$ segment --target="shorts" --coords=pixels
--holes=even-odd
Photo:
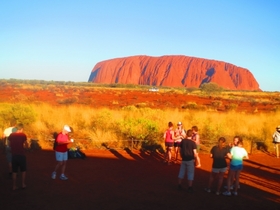
[[[182,142],[174,142],[174,147],[180,147],[181,143]]]
[[[192,161],[182,161],[181,164],[178,177],[179,179],[183,179],[185,175],[186,170],[187,172],[187,179],[190,181],[194,180],[194,175],[195,169],[194,164],[194,160],[190,160]]]
[[[212,172],[215,173],[225,173],[227,171],[227,167],[223,168],[212,168]]]
[[[230,164],[230,170],[235,171],[242,170],[243,169],[243,165],[242,164],[238,165],[234,165]]]
[[[23,155],[13,155],[12,158],[12,171],[13,173],[17,173],[18,171],[18,169],[19,167],[21,172],[25,172],[26,170],[26,157]]]
[[[68,152],[67,151],[65,152],[59,152],[55,151],[56,161],[62,162],[63,161],[67,161],[68,159]]]
[[[172,142],[165,142],[165,146],[168,147],[173,147],[174,145],[174,143]]]
[[[8,163],[11,163],[12,162],[12,158],[11,149],[9,146],[6,146],[5,150],[6,154],[6,158]]]

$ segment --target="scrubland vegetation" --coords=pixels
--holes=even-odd
[[[52,133],[60,130],[66,121],[73,129],[72,137],[76,139],[76,145],[84,149],[109,147],[114,148],[123,148],[131,146],[131,140],[134,140],[134,146],[139,149],[144,147],[156,149],[164,148],[163,133],[167,127],[167,123],[171,121],[176,125],[177,121],[182,121],[185,129],[189,129],[193,125],[198,125],[202,143],[202,150],[209,151],[210,147],[214,145],[220,136],[224,136],[230,143],[235,135],[239,135],[243,137],[245,141],[245,147],[248,151],[260,149],[273,152],[273,146],[271,136],[280,121],[280,117],[279,113],[254,114],[248,114],[233,112],[213,112],[193,110],[161,110],[146,108],[137,108],[134,106],[125,107],[121,110],[95,109],[84,106],[66,106],[54,107],[46,104],[36,105],[32,104],[28,105],[12,104],[1,104],[0,109],[1,120],[0,124],[2,133],[4,128],[8,126],[7,122],[12,117],[25,124],[25,131],[30,139],[38,139],[41,147],[47,149],[51,148]]]
[[[43,149],[51,149],[52,145],[52,136],[53,132],[59,132],[65,123],[69,124],[73,129],[72,137],[75,139],[75,146],[79,146],[83,149],[100,148],[120,148],[133,147],[137,149],[144,149],[159,150],[164,148],[163,134],[169,121],[173,122],[175,126],[178,121],[182,121],[185,129],[189,129],[194,125],[198,126],[202,144],[202,151],[209,152],[209,150],[217,141],[219,137],[225,136],[229,144],[235,135],[241,135],[245,142],[244,146],[249,152],[258,150],[262,150],[268,152],[273,152],[272,135],[276,126],[280,124],[280,110],[276,107],[272,112],[262,113],[257,113],[236,112],[237,103],[227,104],[226,111],[220,112],[214,111],[224,103],[218,99],[235,97],[235,101],[241,101],[254,95],[264,95],[269,96],[270,93],[261,92],[237,91],[224,91],[214,85],[213,91],[213,85],[208,87],[183,89],[167,88],[163,90],[175,94],[191,94],[202,94],[215,98],[209,106],[202,109],[198,108],[197,102],[188,102],[179,109],[161,109],[151,108],[146,104],[139,106],[139,104],[133,104],[117,109],[111,110],[107,108],[94,108],[85,104],[65,103],[61,103],[57,106],[51,105],[43,102],[37,103],[23,103],[19,100],[18,103],[0,103],[0,132],[2,133],[5,128],[9,126],[9,121],[14,119],[25,124],[25,132],[30,140],[33,139],[37,140]],[[86,83],[59,82],[29,81],[27,84],[15,82],[20,88],[25,88],[31,86],[34,88],[50,88],[50,86],[64,85],[81,87],[94,85]],[[113,87],[109,85],[105,85],[100,88],[143,88],[142,86],[138,87],[131,85]],[[277,102],[279,99],[271,97],[271,101],[256,98],[252,103],[271,103],[272,99]],[[118,96],[112,103],[119,104]]]

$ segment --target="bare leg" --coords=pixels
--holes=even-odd
[[[12,173],[12,163],[10,162],[8,163],[9,173]]]
[[[222,172],[221,171],[218,175],[218,181],[217,192],[220,192],[223,181],[224,173]]]
[[[232,183],[233,178],[235,174],[235,172],[231,170],[230,170],[228,175],[227,184],[227,191],[230,192],[230,188]]]
[[[279,144],[277,142],[275,145],[276,155],[276,157],[279,158]]]
[[[26,179],[26,171],[25,171],[21,173],[22,177],[22,188],[26,188],[25,177]]]
[[[215,173],[211,172],[210,175],[208,185],[208,189],[211,189],[212,184],[214,179]]]
[[[66,161],[63,161],[62,163],[62,167],[61,174],[64,174],[65,172],[66,165]]]
[[[178,155],[178,147],[173,148],[175,149],[175,161],[177,161]]]
[[[13,183],[13,190],[16,190],[17,188],[16,183],[17,173],[13,173],[12,175]]]
[[[237,170],[239,171],[236,171],[235,176],[235,189],[234,187],[235,192],[237,192],[239,184],[239,178],[241,170]]]
[[[55,172],[56,172],[61,165],[63,164],[62,161],[58,161],[55,167],[54,173]]]

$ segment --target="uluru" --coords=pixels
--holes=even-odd
[[[241,90],[260,91],[259,85],[251,72],[247,69],[228,63],[222,61],[212,60],[181,55],[171,55],[167,56],[154,57],[150,56],[133,56],[120,58],[116,58],[99,62],[94,67],[92,70],[88,81],[93,83],[114,84],[127,84],[144,85],[172,87],[182,87],[189,88],[193,87],[198,88],[205,83],[215,83],[224,89],[233,90]]]

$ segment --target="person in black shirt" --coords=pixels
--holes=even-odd
[[[180,152],[182,160],[179,172],[178,179],[178,189],[181,190],[182,188],[182,181],[185,175],[186,170],[187,172],[188,186],[188,192],[192,193],[193,192],[193,188],[192,186],[194,178],[195,164],[195,160],[197,156],[198,156],[196,143],[192,140],[192,130],[188,130],[186,133],[186,137],[182,139],[180,147],[181,147]],[[196,164],[199,164],[200,166],[200,162]]]
[[[212,169],[212,173],[211,171],[210,175],[207,188],[205,188],[205,191],[209,193],[211,192],[211,187],[215,177],[218,177],[218,183],[216,193],[216,195],[220,195],[220,192],[223,181],[224,174],[227,170],[227,165],[226,158],[230,158],[230,152],[229,147],[226,146],[226,140],[224,137],[220,137],[218,141],[218,145],[212,147],[211,151],[210,152],[210,157],[213,158]]]

